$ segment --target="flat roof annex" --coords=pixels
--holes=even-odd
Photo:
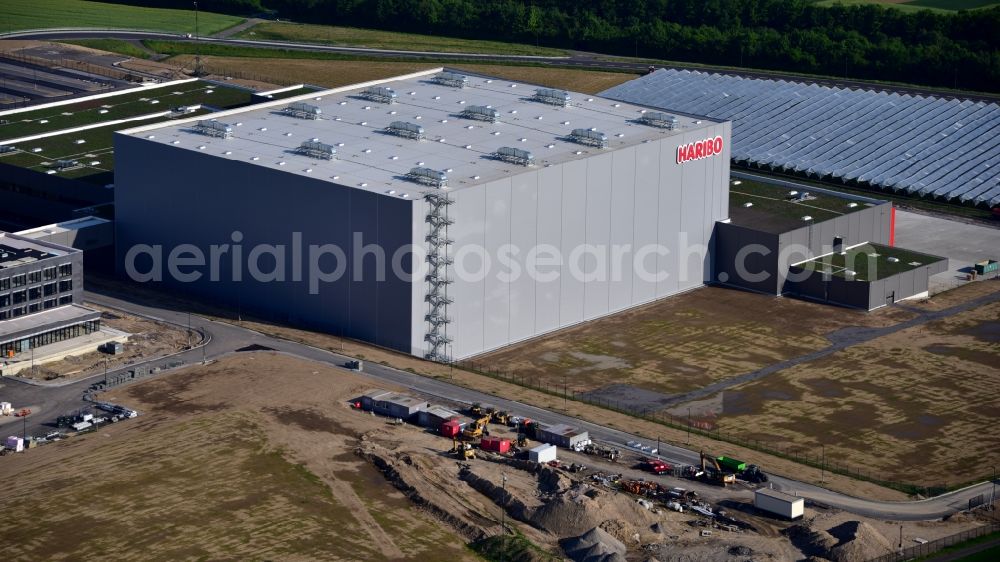
[[[531,100],[537,86],[503,79],[471,75],[465,89],[433,84],[432,77],[444,69],[436,68],[408,75],[307,94],[213,114],[212,118],[232,126],[231,138],[223,139],[194,132],[198,117],[144,126],[118,132],[174,148],[201,152],[217,157],[321,179],[336,184],[404,198],[415,198],[429,189],[404,177],[413,167],[424,167],[447,173],[448,189],[455,190],[523,173],[527,168],[495,159],[490,156],[501,147],[513,147],[533,152],[536,168],[578,159],[715,125],[721,121],[676,113],[680,127],[672,131],[638,123],[646,107],[573,92],[567,108]],[[572,130],[592,128],[607,135],[607,149],[583,145],[567,140]],[[333,161],[295,153],[297,148],[305,141],[315,140],[331,145],[338,151]],[[424,140],[411,140],[383,132],[393,120],[416,124],[424,128]],[[458,117],[462,110],[473,105],[490,106],[501,113],[497,124]],[[396,103],[384,104],[359,97],[361,90],[374,85],[392,88],[397,93]],[[317,106],[321,111],[318,119],[302,119],[283,114],[281,110],[296,100]]]

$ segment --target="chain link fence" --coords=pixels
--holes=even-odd
[[[871,559],[867,562],[901,562],[927,556],[948,547],[976,538],[1000,532],[1000,524],[994,523],[968,530],[932,541],[901,549],[900,551],[888,554]]]

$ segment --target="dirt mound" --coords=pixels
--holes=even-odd
[[[863,562],[892,552],[893,548],[887,539],[873,527],[866,522],[850,521],[829,530],[829,534],[839,539],[839,543],[831,549],[829,558],[837,562]]]
[[[634,543],[638,541],[639,535],[633,527],[625,521],[614,519],[603,521],[598,527],[603,530],[623,543]]]
[[[735,545],[728,548],[728,553],[732,556],[751,556],[755,553],[750,547],[743,545]]]
[[[602,494],[593,499],[588,492],[593,488],[586,485],[579,485],[547,501],[531,516],[531,522],[538,527],[559,536],[573,536],[598,526],[605,521],[613,520],[631,522],[640,528],[653,523],[655,519],[648,510],[644,509],[629,498],[618,494]],[[627,537],[635,533],[635,527],[628,525]]]
[[[562,541],[563,549],[570,558],[577,562],[625,562],[626,547],[623,543],[599,527],[595,527],[580,536]]]
[[[826,531],[818,530],[814,530],[805,525],[794,525],[782,532],[791,540],[791,542],[807,556],[826,557],[829,555],[831,549],[837,544],[837,540]]]

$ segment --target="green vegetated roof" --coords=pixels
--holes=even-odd
[[[152,115],[181,106],[201,105],[219,109],[238,107],[251,103],[252,91],[201,81],[196,81],[161,88],[126,91],[118,95],[54,107],[0,116],[0,139],[8,139],[51,132],[108,121]],[[0,162],[45,173],[56,169],[58,160],[76,160],[80,167],[56,171],[59,177],[74,178],[103,185],[111,182],[114,162],[113,137],[115,131],[165,120],[162,115],[145,120],[139,120],[43,137],[38,139],[13,143],[17,151],[0,154]],[[203,107],[193,112],[185,113],[183,117],[212,114],[211,108]],[[296,89],[293,95],[305,93],[304,89]]]
[[[939,257],[894,247],[872,244],[865,244],[847,250],[843,253],[832,253],[797,265],[807,270],[820,271],[841,278],[852,278],[849,272],[854,271],[853,279],[860,281],[874,281],[937,262],[943,259]]]
[[[230,108],[250,103],[252,92],[246,89],[229,87],[203,81],[196,81],[150,89],[125,90],[121,94],[59,106],[5,115],[0,115],[0,141],[18,138],[111,121],[164,112],[176,107],[205,104],[218,108]]]
[[[866,202],[816,191],[805,185],[795,188],[735,177],[730,183],[730,197],[729,210],[732,223],[775,234],[782,233],[864,209],[873,204]],[[790,194],[792,190],[810,194],[804,199],[800,200]],[[813,217],[809,221],[803,220],[805,216]],[[748,202],[753,206],[747,207]]]

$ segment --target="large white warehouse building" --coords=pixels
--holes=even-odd
[[[121,271],[138,280],[160,282],[249,311],[434,359],[463,358],[703,285],[711,277],[709,249],[715,221],[727,219],[730,124],[693,116],[675,115],[594,96],[543,89],[502,79],[462,75],[435,70],[214,114],[214,122],[177,121],[132,129],[116,134],[116,251]]]

